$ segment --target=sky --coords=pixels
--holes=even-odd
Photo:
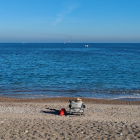
[[[0,43],[20,43],[24,42],[29,43],[61,43],[70,41],[72,43],[140,43],[140,0],[0,0]]]

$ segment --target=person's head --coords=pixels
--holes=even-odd
[[[82,99],[78,98],[75,100],[78,102],[82,102]]]

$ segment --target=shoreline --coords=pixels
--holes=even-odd
[[[75,97],[62,97],[46,98],[42,98],[28,99],[18,98],[4,97],[0,97],[0,102],[36,102],[41,103],[54,102],[69,103],[69,100],[74,100],[77,98]],[[86,103],[99,104],[116,104],[120,105],[118,104],[123,105],[140,105],[140,101],[135,101],[121,100],[105,99],[88,98],[85,98],[81,97],[82,101]]]

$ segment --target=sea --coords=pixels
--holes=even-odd
[[[30,98],[39,98],[62,97],[84,97],[88,98],[109,99],[123,100],[140,101],[140,43],[73,43],[8,43],[0,43],[0,96],[3,97]],[[86,44],[89,47],[85,47]]]

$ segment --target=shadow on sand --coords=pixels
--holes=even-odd
[[[49,114],[59,115],[60,114],[60,110],[55,109],[45,108],[49,111],[42,110],[39,112]]]
[[[59,115],[60,115],[60,110],[49,108],[45,108],[49,111],[43,110],[39,111],[42,113],[48,114]],[[66,111],[65,116],[69,115],[71,117],[81,116],[85,116],[86,115],[76,114],[70,114],[67,112]]]

